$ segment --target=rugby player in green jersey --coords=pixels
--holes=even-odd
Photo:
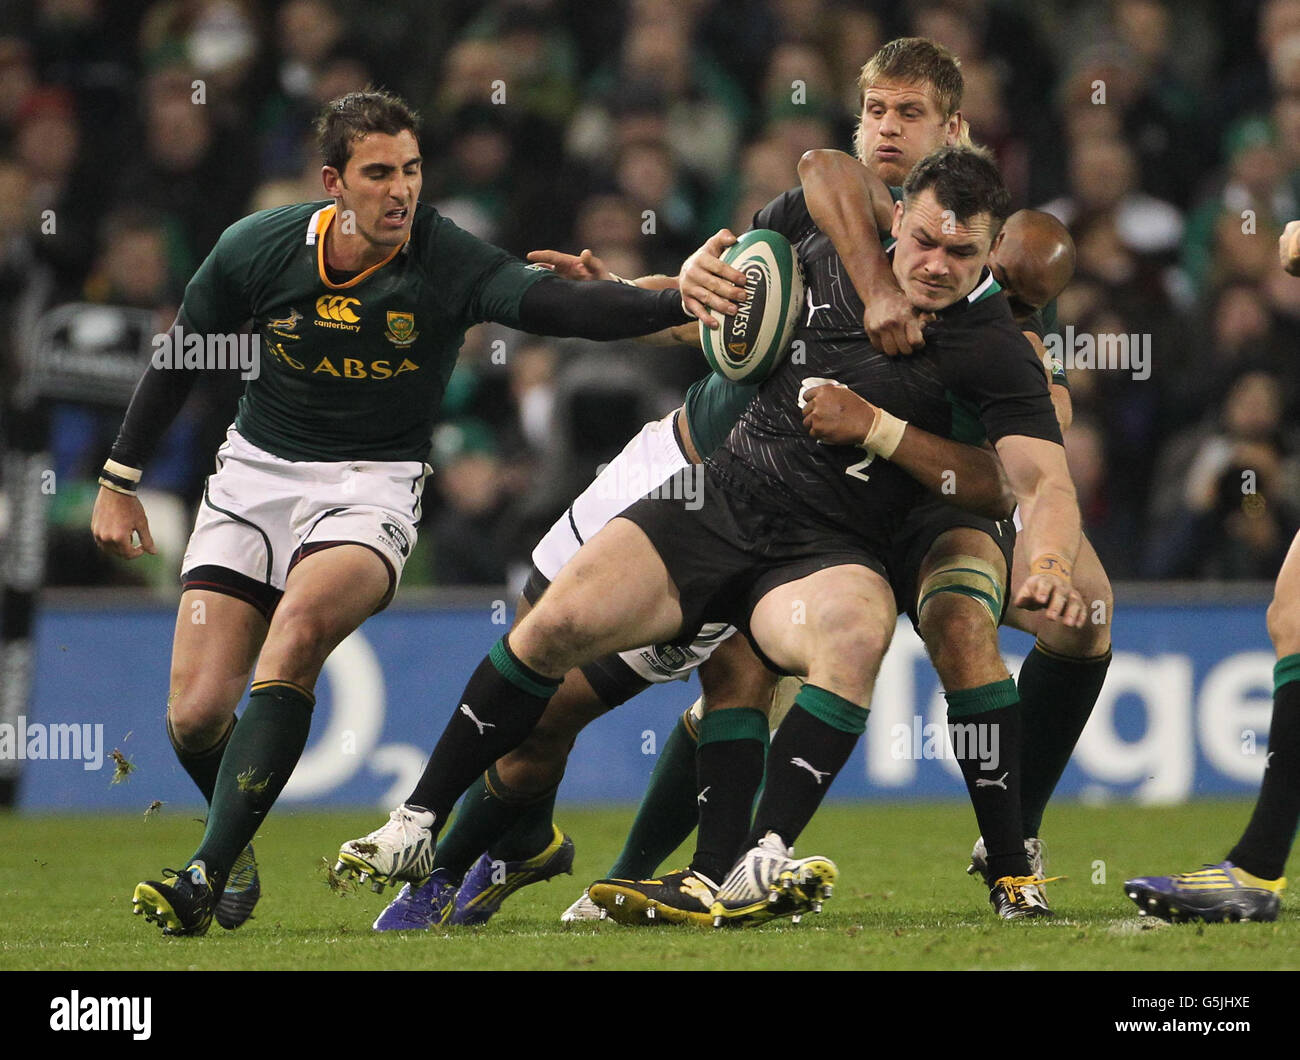
[[[421,159],[416,116],[399,98],[369,90],[328,103],[317,125],[326,201],[263,211],[230,225],[189,283],[177,320],[138,386],[102,477],[91,528],[99,545],[128,559],[153,550],[146,517],[135,493],[148,459],[194,383],[198,365],[214,367],[250,319],[262,351],[203,497],[182,570],[183,591],[174,640],[166,725],[178,758],[209,802],[206,832],[182,870],[137,886],[133,908],[172,934],[203,934],[214,914],[225,928],[245,922],[261,890],[250,842],[290,775],[306,743],[318,674],[333,648],[392,598],[415,537],[434,419],[467,327],[488,319],[535,333],[613,340],[654,332],[687,320],[675,291],[650,292],[615,283],[581,284],[553,276],[473,237],[420,202]],[[235,709],[252,675],[250,702],[236,724]]]
[[[1189,873],[1129,879],[1123,885],[1124,893],[1137,904],[1141,915],[1153,915],[1169,921],[1271,921],[1276,919],[1286,887],[1285,868],[1300,821],[1300,534],[1293,541],[1281,567],[1267,613],[1267,629],[1276,654],[1273,703],[1262,781],[1254,808],[1244,833],[1222,862]],[[1300,219],[1288,223],[1278,241],[1281,269],[1293,276],[1300,276]]]

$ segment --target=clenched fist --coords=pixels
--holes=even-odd
[[[826,443],[836,445],[861,445],[871,430],[879,411],[876,407],[843,384],[831,382],[822,384],[801,392],[803,400],[803,421],[811,436]]]

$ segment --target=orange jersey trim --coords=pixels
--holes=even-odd
[[[342,283],[335,283],[329,280],[326,269],[325,256],[326,233],[335,216],[336,206],[330,206],[320,212],[315,231],[316,238],[318,273],[322,284],[328,288],[338,290],[354,287],[363,281],[379,269],[391,262],[410,238],[409,232],[403,243],[396,246],[386,258],[361,272],[351,279]]]

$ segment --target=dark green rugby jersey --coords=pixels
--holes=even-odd
[[[325,233],[335,220],[335,204],[316,202],[263,211],[241,219],[226,230],[186,288],[179,322],[188,333],[227,334],[239,331],[250,318],[261,341],[260,374],[246,383],[235,425],[252,444],[285,459],[297,461],[424,460],[429,450],[433,424],[467,328],[486,319],[517,327],[519,302],[527,289],[548,275],[467,233],[426,204],[417,204],[409,240],[381,263],[339,284],[327,280],[324,264]]]
[[[685,406],[688,429],[697,453],[702,457],[708,456],[725,440],[741,414],[759,389],[759,385],[737,384],[716,373],[711,373],[691,385],[686,394]]]

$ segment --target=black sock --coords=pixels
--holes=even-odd
[[[696,755],[699,823],[696,851],[689,867],[718,885],[743,851],[750,825],[755,796],[762,781],[768,741],[767,719],[762,711],[749,708],[734,708],[707,712],[701,722]]]
[[[986,848],[989,874],[994,880],[1007,876],[1026,876],[1030,872],[1021,829],[1020,746],[1020,712],[1016,685],[1010,679],[974,688],[947,693],[949,742],[965,781]]]
[[[1268,759],[1257,801],[1246,831],[1228,856],[1229,860],[1253,875],[1270,880],[1282,877],[1300,819],[1300,653],[1280,659],[1275,667],[1275,690],[1268,745]]]
[[[1111,660],[1111,651],[1091,658],[1068,658],[1037,643],[1022,665],[1018,682],[1023,732],[1021,763],[1022,826],[1025,837],[1039,836],[1044,811],[1067,764],[1100,694]]]
[[[680,846],[695,828],[698,820],[696,760],[697,734],[692,710],[687,710],[679,719],[664,744],[651,775],[649,784],[621,852],[607,874],[607,879],[651,879],[661,863]]]
[[[865,728],[868,710],[817,686],[806,684],[800,690],[793,706],[773,739],[768,758],[764,788],[746,847],[755,846],[769,830],[775,832],[791,847],[817,809],[835,777],[848,759]]]
[[[237,857],[253,838],[299,760],[306,743],[315,700],[312,692],[288,681],[265,681],[255,683],[237,732],[233,734],[223,756],[208,815],[205,834],[191,861],[203,860],[214,891],[220,891]]]
[[[229,724],[221,737],[210,747],[198,752],[189,751],[182,746],[176,737],[168,714],[165,720],[167,734],[179,762],[200,790],[206,802],[211,803],[223,754],[229,742],[238,719],[232,713]]]
[[[561,681],[539,675],[514,657],[504,638],[497,642],[472,675],[417,784],[406,803],[435,813],[434,834],[442,827],[457,799],[480,775],[500,757],[518,746],[535,726]]]

